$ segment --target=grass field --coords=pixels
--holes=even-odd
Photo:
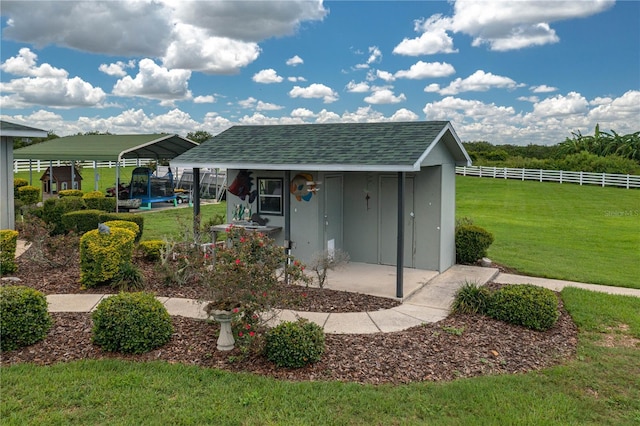
[[[567,308],[580,328],[580,340],[577,358],[564,365],[533,373],[464,379],[446,383],[419,383],[397,386],[379,386],[332,382],[312,382],[294,383],[245,374],[234,374],[213,369],[156,362],[148,363],[133,363],[111,360],[77,362],[39,367],[28,364],[2,368],[2,397],[0,401],[0,417],[2,425],[105,424],[129,425],[146,424],[200,425],[205,424],[236,425],[468,425],[569,425],[631,425],[640,423],[640,364],[638,360],[638,348],[604,347],[600,342],[610,328],[624,323],[629,326],[616,334],[625,338],[640,337],[640,298],[598,294],[576,289],[565,289],[562,294]],[[601,306],[611,307],[603,312]]]
[[[86,192],[94,190],[95,176],[96,172],[98,176],[98,189],[104,193],[105,193],[107,188],[114,186],[116,181],[116,168],[99,167],[95,169],[95,174],[93,168],[85,168],[80,172],[83,179],[82,182],[82,189]],[[14,178],[22,178],[28,181],[31,179],[32,185],[41,188],[42,186],[40,180],[47,166],[44,166],[40,172],[37,172],[34,168],[31,174],[27,171],[16,173],[14,173]],[[131,173],[135,167],[121,167],[119,170],[121,182],[128,183],[131,179]]]
[[[489,250],[489,257],[494,261],[530,275],[633,288],[640,288],[640,191],[615,188],[481,178],[457,176],[457,217],[471,217],[476,224],[485,228],[494,234],[495,241]]]

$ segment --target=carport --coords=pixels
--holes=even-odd
[[[170,160],[198,145],[197,143],[176,134],[151,134],[121,135],[102,134],[98,135],[78,135],[63,137],[19,149],[14,151],[14,159],[50,161],[50,168],[53,161],[72,161],[72,168],[75,161],[116,161],[116,180],[120,182],[119,169],[121,161],[125,159],[141,159]],[[97,190],[97,180],[94,186]]]

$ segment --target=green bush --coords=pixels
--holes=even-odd
[[[312,363],[319,361],[324,351],[324,333],[322,328],[316,324],[300,318],[297,322],[284,322],[267,332],[266,336],[265,351],[266,357],[280,367],[293,368],[299,368]]]
[[[18,187],[17,198],[25,204],[29,205],[38,203],[40,200],[40,189],[36,187],[28,185]]]
[[[66,232],[72,231],[79,235],[83,234],[98,227],[99,219],[100,216],[103,212],[99,210],[81,210],[77,211],[74,211],[63,214],[61,218],[61,222]]]
[[[13,230],[0,230],[0,276],[9,273],[14,273],[17,269],[17,265],[15,261],[15,256],[17,244],[17,241],[19,233]]]
[[[456,259],[460,263],[465,263],[469,264],[473,263],[487,255],[487,250],[494,240],[493,234],[480,227],[473,225],[463,225],[456,228],[455,233]]]
[[[15,349],[33,344],[45,338],[52,325],[52,321],[49,314],[46,298],[41,292],[25,286],[1,286],[0,291],[0,350],[4,351]]]
[[[160,260],[163,250],[166,249],[167,243],[162,240],[148,240],[146,241],[141,241],[138,245],[138,250],[141,255],[147,260],[152,261],[156,261]]]
[[[139,240],[141,236],[140,233],[140,229],[136,222],[131,221],[121,220],[110,220],[103,223],[110,228],[122,228],[127,229],[135,233],[135,243]]]
[[[490,291],[486,287],[466,282],[456,293],[451,308],[451,313],[470,314],[475,313],[484,314],[487,309],[491,295]]]
[[[555,324],[560,315],[558,305],[558,300],[556,294],[551,290],[529,284],[521,284],[517,285],[508,285],[498,290],[491,296],[489,305],[487,311],[487,315],[493,318],[513,324],[523,326],[533,330],[542,331],[549,329]]]
[[[25,179],[21,178],[14,178],[14,196],[19,193],[18,192],[19,188],[25,186],[29,185],[29,181]]]
[[[153,294],[144,292],[122,293],[107,298],[101,301],[92,315],[93,324],[92,335],[92,341],[106,351],[138,354],[150,351],[165,344],[171,339],[173,328],[170,316],[162,303],[155,298]]]
[[[60,190],[58,193],[59,198],[72,197],[82,197],[84,193],[80,190],[76,189],[69,189],[67,190]]]
[[[141,237],[143,233],[144,225],[144,218],[141,214],[119,213],[103,213],[100,217],[100,222],[106,222],[116,220],[121,220],[133,222],[137,224],[139,228],[139,232],[136,238],[137,243]]]
[[[101,210],[105,212],[115,212],[116,205],[117,201],[114,197],[107,197],[100,191],[90,191],[92,192],[85,193],[82,197],[88,209],[92,209]]]
[[[84,288],[93,287],[97,285],[112,281],[120,271],[121,265],[132,261],[135,234],[131,231],[121,228],[112,228],[109,234],[105,234],[101,233],[96,229],[86,232],[80,239],[80,265],[81,269],[80,280]]]
[[[66,229],[62,222],[62,215],[69,212],[85,209],[87,207],[81,197],[67,197],[63,198],[50,198],[44,201],[42,218],[47,224],[52,225],[51,235],[58,235],[64,233]]]

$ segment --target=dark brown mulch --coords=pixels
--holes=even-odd
[[[453,315],[442,321],[411,328],[402,332],[355,335],[326,335],[326,348],[321,362],[296,370],[278,368],[259,355],[241,361],[237,349],[227,353],[216,350],[218,325],[211,322],[180,317],[172,317],[175,330],[172,340],[166,345],[143,355],[128,355],[107,353],[91,343],[91,314],[81,313],[53,313],[55,324],[47,337],[43,341],[22,349],[3,353],[0,362],[0,366],[28,362],[45,365],[72,360],[114,358],[137,361],[156,360],[255,373],[285,380],[331,380],[378,384],[452,380],[457,378],[496,374],[510,374],[536,370],[561,363],[575,355],[577,340],[577,329],[567,312],[561,307],[562,314],[556,325],[544,333],[506,324],[481,315]],[[77,265],[49,271],[32,265],[23,257],[19,261],[21,283],[38,289],[46,294],[79,292]],[[325,311],[347,306],[354,311],[385,309],[385,299],[336,291],[301,288],[307,295],[302,302],[308,311]],[[159,295],[179,297],[201,297],[194,288],[149,287]],[[95,293],[106,289],[94,289]]]

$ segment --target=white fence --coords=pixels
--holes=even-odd
[[[542,182],[574,183],[581,185],[590,185],[609,186],[629,188],[640,188],[640,176],[634,175],[598,173],[567,171],[532,169],[506,168],[494,167],[472,166],[470,167],[464,166],[462,167],[456,167],[456,173],[461,175],[494,178],[526,180],[532,180]]]
[[[48,161],[34,160],[31,161],[27,160],[14,160],[14,173],[31,170],[37,172],[45,171],[50,165],[56,166],[69,165],[71,162],[58,160],[53,162]],[[116,167],[116,161],[101,161],[103,162],[88,161],[84,162],[76,162],[76,165],[89,168],[99,167],[100,168],[111,168]],[[145,159],[124,159],[120,164],[121,167],[134,166],[141,166],[153,160]]]

